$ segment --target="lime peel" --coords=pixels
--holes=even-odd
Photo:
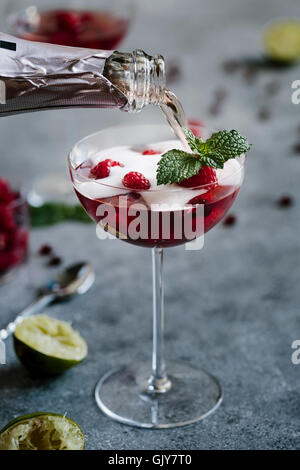
[[[292,62],[298,60],[300,57],[300,20],[284,20],[275,22],[274,22],[266,28],[263,40],[264,40],[264,45],[267,53],[271,59],[283,62]]]
[[[24,319],[22,323],[17,326],[14,335],[14,343],[15,351],[19,359],[26,367],[34,372],[49,375],[56,375],[80,363],[87,355],[88,349],[86,343],[79,334],[73,329],[69,323],[51,318],[44,314],[40,314]]]
[[[37,412],[35,413],[21,416],[12,421],[5,426],[0,433],[0,450],[83,450],[85,443],[84,435],[81,429],[77,423],[64,415],[52,413]]]

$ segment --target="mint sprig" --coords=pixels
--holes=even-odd
[[[183,128],[187,141],[193,153],[189,153],[178,149],[173,149],[163,154],[161,159],[158,163],[157,174],[157,185],[172,183],[178,183],[195,175],[201,170],[202,166],[207,166],[222,169],[226,161],[242,154],[250,150],[251,146],[245,138],[235,130],[228,131],[224,130],[215,133],[208,139],[204,142],[201,137],[196,138],[191,130],[187,128]]]

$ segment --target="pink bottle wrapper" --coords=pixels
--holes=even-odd
[[[76,48],[28,41],[16,38],[0,32],[0,116],[57,108],[83,107],[100,108],[122,108],[126,110],[127,100],[126,96],[107,79],[103,74],[106,59],[112,55],[112,51],[106,51],[82,48]]]

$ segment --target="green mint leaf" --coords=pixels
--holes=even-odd
[[[201,161],[192,154],[179,150],[175,149],[167,152],[163,155],[161,159],[158,163],[157,174],[157,185],[180,182],[193,176],[199,172],[202,167]]]
[[[213,134],[205,143],[206,148],[208,153],[210,152],[220,154],[224,157],[224,161],[238,156],[249,151],[251,147],[246,138],[241,135],[235,130],[227,131],[228,130],[223,130]]]
[[[215,168],[215,169],[222,168],[223,168],[225,161],[224,156],[217,152],[210,152],[205,155],[204,155],[202,159],[201,158],[202,165]]]
[[[203,166],[207,166],[217,169],[222,169],[226,161],[236,157],[250,150],[251,146],[246,139],[235,130],[228,131],[224,130],[215,133],[208,139],[204,142],[201,138],[196,138],[190,129],[183,128],[187,141],[193,153],[189,153],[181,150],[174,149],[169,151],[164,154],[158,164],[157,175],[157,185],[180,182],[197,174]]]
[[[199,148],[197,140],[198,140],[194,135],[192,131],[188,128],[183,127],[183,130],[188,144],[192,152],[193,152],[197,154],[199,153]]]

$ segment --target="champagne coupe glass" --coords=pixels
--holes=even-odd
[[[222,402],[222,392],[218,380],[209,373],[188,364],[171,362],[166,366],[164,356],[164,321],[163,248],[182,244],[187,241],[184,235],[176,239],[174,235],[175,208],[169,210],[171,229],[168,238],[164,236],[160,226],[156,238],[151,237],[141,240],[127,234],[124,238],[124,225],[121,231],[121,217],[128,214],[132,203],[152,200],[158,202],[162,194],[170,201],[178,201],[186,189],[178,185],[159,186],[148,193],[107,184],[105,179],[96,180],[89,178],[93,157],[98,151],[107,150],[106,154],[109,159],[109,149],[121,145],[129,146],[136,151],[141,151],[148,145],[175,139],[169,125],[141,125],[137,126],[123,126],[106,129],[85,138],[75,145],[69,155],[69,169],[74,188],[81,203],[93,220],[117,237],[135,245],[152,248],[153,290],[153,339],[152,364],[134,361],[131,365],[119,367],[106,373],[98,382],[95,392],[96,401],[101,410],[111,418],[122,423],[143,428],[168,428],[186,425],[202,419],[214,411]],[[198,232],[195,236],[199,236],[217,224],[230,208],[239,190],[243,180],[245,156],[240,156],[225,165],[223,170],[218,170],[218,182],[191,189],[191,193],[200,195],[200,199],[189,205],[194,220],[198,219],[202,220],[202,233]],[[144,207],[148,216],[152,215],[154,205],[147,203]],[[105,222],[100,213],[98,208],[107,210],[109,215]],[[122,202],[123,195],[127,195],[126,203]],[[196,212],[199,205],[203,208],[202,212]],[[102,195],[94,198],[94,192]],[[185,210],[179,209],[181,215]],[[208,136],[212,133],[207,131]]]

